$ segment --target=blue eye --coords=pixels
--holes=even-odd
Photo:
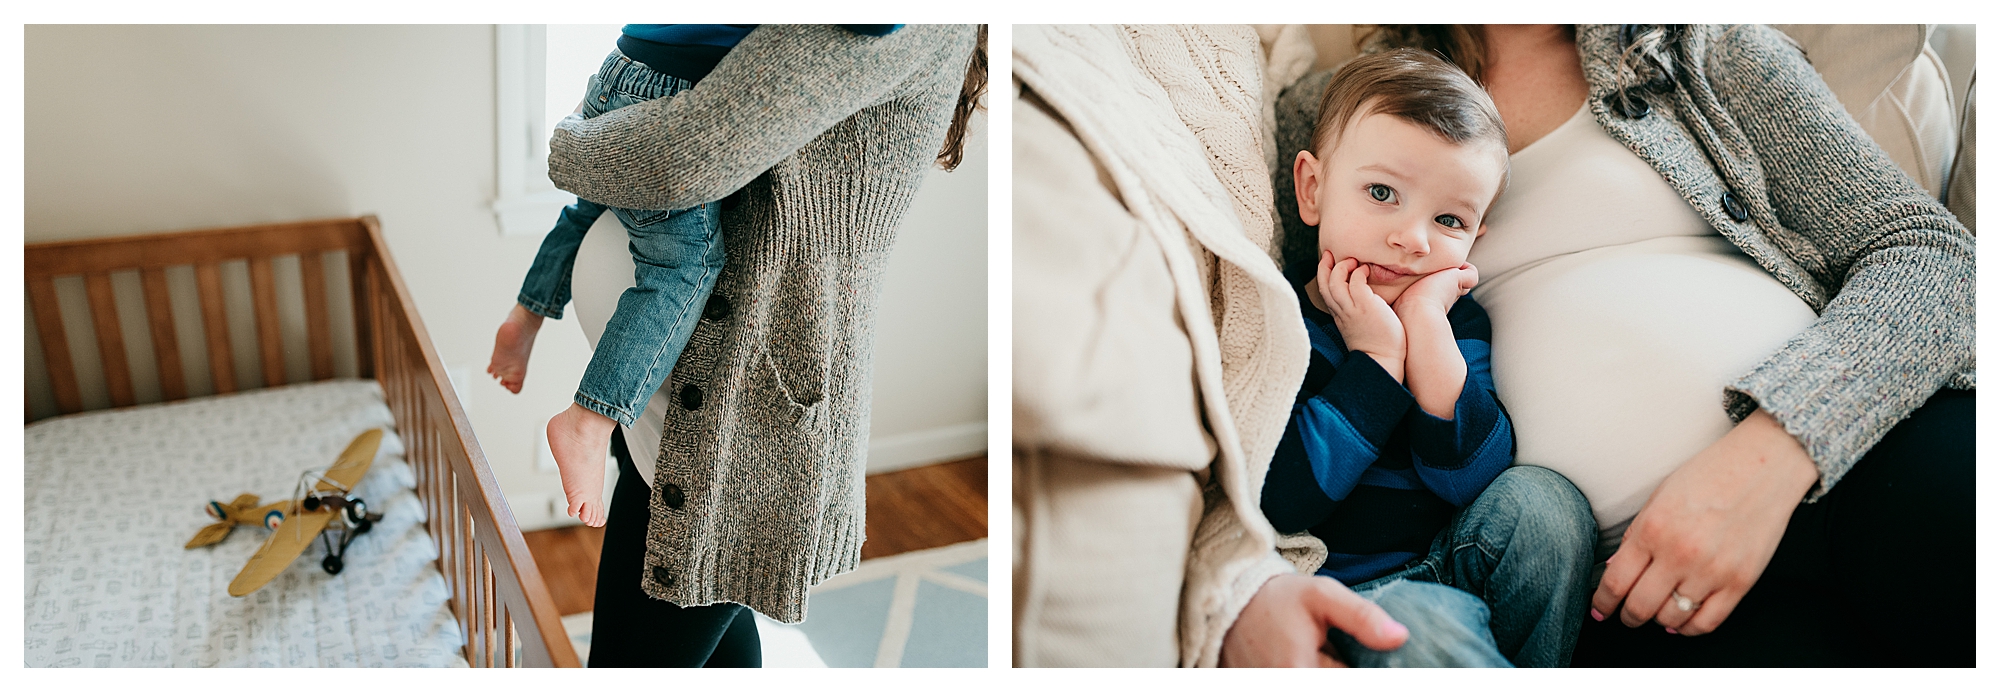
[[[1396,193],[1393,188],[1380,184],[1370,184],[1367,189],[1370,197],[1379,202],[1389,203],[1395,201],[1396,197]]]
[[[1448,228],[1461,229],[1465,227],[1464,223],[1458,216],[1446,214],[1438,216],[1434,220],[1439,224]]]

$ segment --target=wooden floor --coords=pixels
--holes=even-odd
[[[983,456],[866,477],[867,507],[867,539],[861,552],[865,560],[979,539],[987,536],[987,459]],[[562,615],[591,611],[598,558],[602,543],[603,529],[581,526],[524,533],[525,539]]]

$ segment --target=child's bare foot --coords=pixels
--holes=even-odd
[[[518,394],[521,389],[531,351],[543,317],[516,304],[498,329],[491,361],[486,371],[512,393]]]
[[[593,527],[603,526],[608,514],[603,498],[604,462],[611,434],[616,427],[614,420],[574,404],[551,419],[546,426],[547,438],[558,468],[568,504],[567,514]]]

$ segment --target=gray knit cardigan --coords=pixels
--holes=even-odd
[[[864,472],[869,420],[873,314],[896,229],[941,147],[976,39],[970,25],[913,25],[883,37],[863,36],[829,26],[767,25],[751,31],[697,87],[681,95],[613,111],[594,119],[565,118],[550,141],[549,175],[558,187],[599,203],[638,209],[680,209],[739,194],[721,214],[728,259],[706,311],[667,382],[673,400],[655,469],[642,587],[649,595],[685,606],[736,601],[783,622],[803,621],[808,587],[856,566],[864,536]]]
[[[1651,107],[1621,111],[1610,99],[1618,89],[1619,26],[1579,25],[1575,37],[1589,90],[1588,107],[1603,129],[1646,161],[1713,226],[1819,313],[1814,324],[1719,393],[1718,400],[1735,421],[1762,406],[1798,438],[1819,468],[1820,479],[1807,500],[1822,496],[1885,434],[1941,387],[1974,388],[1974,238],[1946,209],[1901,171],[1844,109],[1792,40],[1763,25],[1694,27],[1677,59],[1684,73],[1671,93],[1635,92]],[[1277,107],[1279,152],[1306,149],[1329,70],[1305,75],[1284,92]],[[1291,194],[1278,194],[1288,260],[1310,255],[1315,234],[1299,221]],[[1279,166],[1275,183],[1280,191],[1292,189],[1289,166]]]

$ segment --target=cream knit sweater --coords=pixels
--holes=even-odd
[[[1025,26],[1015,29],[1014,76],[1050,104],[1110,175],[1111,183],[1136,222],[1164,247],[1183,321],[1192,343],[1197,385],[1208,430],[1219,448],[1204,490],[1204,512],[1195,532],[1181,603],[1180,636],[1182,665],[1215,666],[1223,637],[1251,596],[1271,577],[1295,569],[1275,552],[1278,538],[1258,508],[1258,494],[1307,362],[1307,344],[1294,295],[1270,257],[1273,203],[1263,150],[1261,56],[1257,35],[1249,27]]]

